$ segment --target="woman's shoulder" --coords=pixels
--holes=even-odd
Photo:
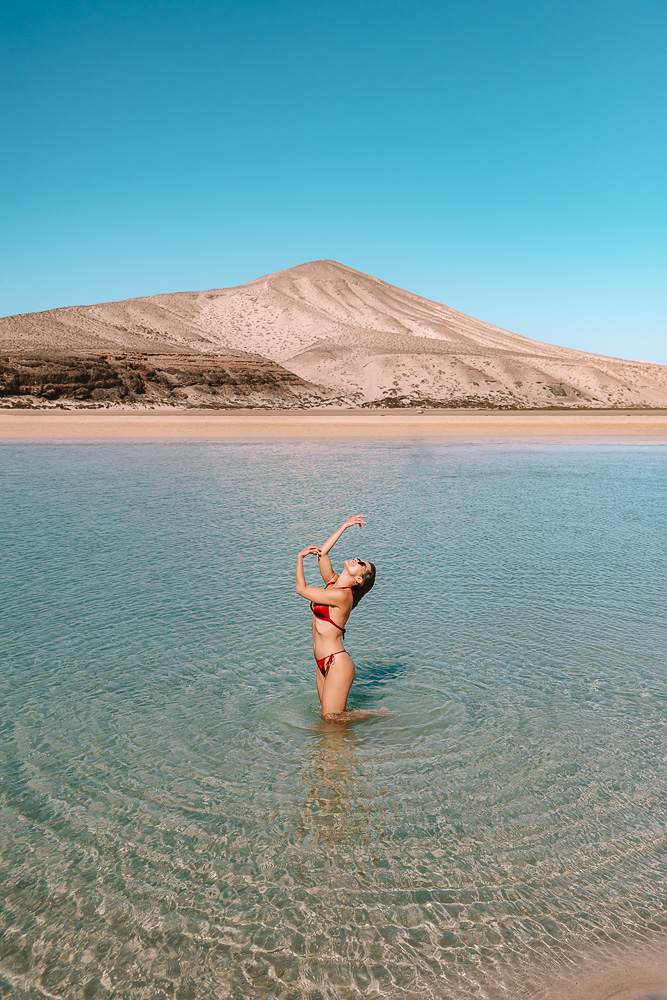
[[[335,574],[331,579],[325,586],[325,590],[331,587],[335,587],[335,586],[339,579],[339,575]],[[340,587],[339,589],[349,594],[351,601],[352,599],[352,592],[351,588],[347,587]]]
[[[335,589],[340,589],[344,594],[348,595],[350,605],[354,604],[353,603],[353,593],[351,587],[340,587]]]

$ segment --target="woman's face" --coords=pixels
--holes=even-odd
[[[363,579],[367,571],[368,563],[363,560],[357,558],[353,558],[344,562],[344,567],[352,577],[358,578],[359,577]]]

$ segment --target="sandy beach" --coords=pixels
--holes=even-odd
[[[560,439],[643,440],[656,443],[667,442],[667,410],[543,410],[535,411],[451,410],[402,411],[392,410],[229,410],[222,411],[200,410],[176,411],[170,409],[147,411],[113,409],[92,411],[53,410],[49,411],[9,410],[0,412],[0,440],[135,440],[148,441],[193,440],[387,439],[442,438]]]

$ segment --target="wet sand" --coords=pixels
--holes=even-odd
[[[399,410],[223,410],[164,410],[0,410],[0,440],[212,440],[273,440],[468,438],[528,439],[533,438],[628,440],[667,443],[667,410],[543,410],[521,411],[466,410],[427,410],[423,412]]]
[[[653,947],[649,944],[616,948],[612,945],[594,955],[580,957],[569,971],[555,977],[545,974],[545,987],[537,993],[529,994],[525,1000],[667,1000],[667,954],[656,942]]]

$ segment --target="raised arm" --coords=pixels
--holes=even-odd
[[[307,586],[303,566],[303,556],[310,554],[319,555],[320,549],[316,546],[308,546],[298,554],[296,568],[296,592],[307,600],[324,605],[340,607],[347,611],[352,602],[352,595],[348,589],[334,588],[329,589]]]
[[[318,564],[320,572],[325,583],[329,583],[336,575],[329,558],[328,553],[342,535],[346,529],[356,524],[361,528],[365,523],[365,516],[355,516],[350,518],[339,527],[327,540],[320,548],[318,554]]]

